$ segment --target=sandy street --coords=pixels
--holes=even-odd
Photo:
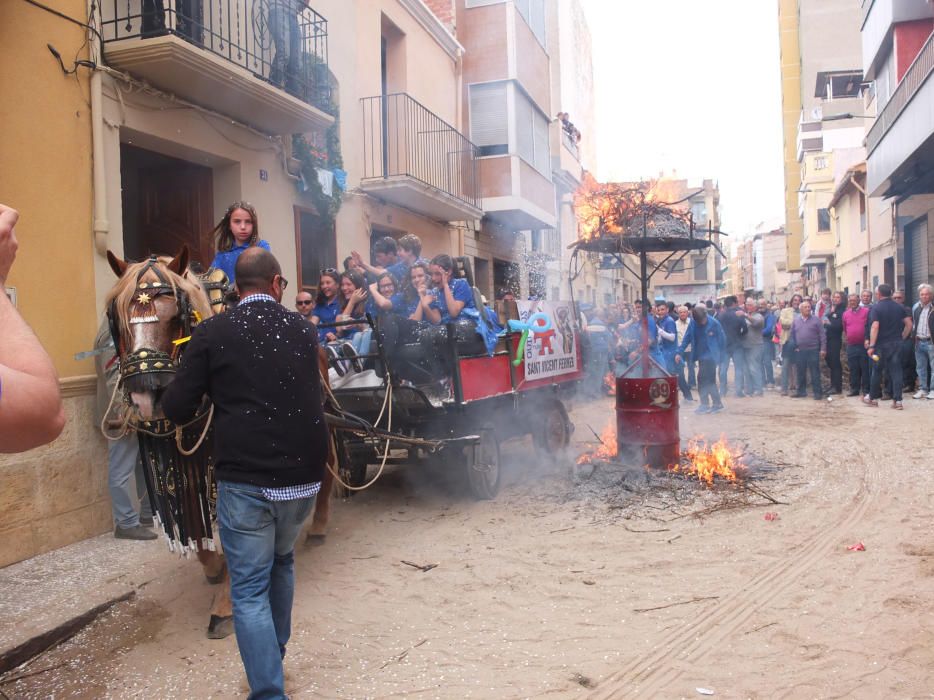
[[[755,486],[788,505],[775,505],[740,487],[725,485],[710,489],[680,477],[654,476],[603,466],[577,486],[568,478],[568,465],[540,469],[530,444],[519,442],[503,448],[509,472],[498,500],[479,503],[414,470],[392,472],[372,489],[336,506],[326,546],[298,548],[293,636],[286,659],[287,689],[294,698],[347,698],[702,697],[699,687],[724,698],[929,698],[934,684],[934,539],[931,529],[934,476],[925,436],[934,424],[934,402],[906,401],[905,412],[863,407],[857,399],[791,400],[772,394],[763,399],[728,399],[725,414],[699,417],[682,410],[682,436],[725,434],[748,452]],[[212,591],[195,564],[166,560],[162,573],[80,635],[0,681],[0,689],[10,698],[70,697],[223,698],[245,696],[246,686],[233,636],[217,643],[202,638]],[[599,432],[612,416],[611,398],[575,407],[573,457],[594,445],[590,425]],[[400,562],[438,566],[424,572]],[[846,549],[861,541],[866,551]]]

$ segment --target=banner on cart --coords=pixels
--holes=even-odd
[[[576,372],[578,366],[577,347],[571,302],[551,301],[516,301],[521,321],[534,320],[525,347],[525,379],[531,381]],[[539,323],[543,316],[551,322],[546,324]],[[536,332],[536,327],[544,329]]]

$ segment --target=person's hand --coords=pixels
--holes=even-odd
[[[744,310],[737,310],[736,313],[737,316],[741,318],[743,318],[747,315],[746,314]]]
[[[351,257],[354,263],[358,266],[363,267],[363,259],[359,252],[354,249],[351,253]]]
[[[8,275],[15,259],[18,246],[14,228],[19,216],[17,211],[0,203],[0,287],[4,286]]]
[[[442,270],[442,275],[443,281],[445,285],[450,286],[453,275],[453,270]]]
[[[821,359],[825,359],[826,357],[826,351],[821,351],[820,354]]]
[[[366,298],[367,294],[366,290],[362,288],[357,288],[359,289],[355,289],[351,295],[350,302],[354,305],[358,304]]]
[[[682,362],[682,358],[681,355],[676,354],[674,359],[676,364],[680,364]]]

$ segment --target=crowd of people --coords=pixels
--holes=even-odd
[[[928,283],[918,286],[918,301],[912,308],[904,305],[904,294],[884,284],[877,287],[875,301],[869,289],[858,295],[823,289],[818,299],[797,294],[780,301],[729,296],[719,302],[709,301],[679,305],[658,298],[652,306],[639,301],[600,308],[586,307],[584,317],[592,387],[611,384],[601,379],[606,372],[619,376],[640,356],[644,344],[654,362],[676,377],[685,401],[694,402],[694,390],[699,393],[698,413],[718,412],[724,408],[722,398],[730,395],[731,365],[733,398],[756,398],[771,390],[796,399],[810,396],[817,401],[836,395],[860,396],[865,405],[878,406],[880,398],[891,399],[893,409],[903,410],[903,396],[906,391],[916,399],[934,399],[934,354],[931,307],[934,292]],[[848,387],[844,387],[844,367],[849,375]]]

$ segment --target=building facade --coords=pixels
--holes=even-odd
[[[906,300],[917,300],[916,285],[934,280],[934,245],[931,222],[934,211],[934,36],[934,5],[924,0],[863,0],[860,15],[864,80],[871,81],[872,88],[868,95],[869,109],[877,115],[865,137],[867,163],[864,187],[871,201],[876,198],[885,203],[876,209],[870,204],[868,221],[871,247],[884,246],[881,251],[872,255],[871,282],[888,277],[906,292]],[[880,218],[891,223],[888,232],[883,225],[881,236],[873,233]],[[847,182],[855,187],[861,181],[855,176]],[[881,276],[876,274],[879,261],[882,265]],[[896,246],[892,256],[890,246]]]

